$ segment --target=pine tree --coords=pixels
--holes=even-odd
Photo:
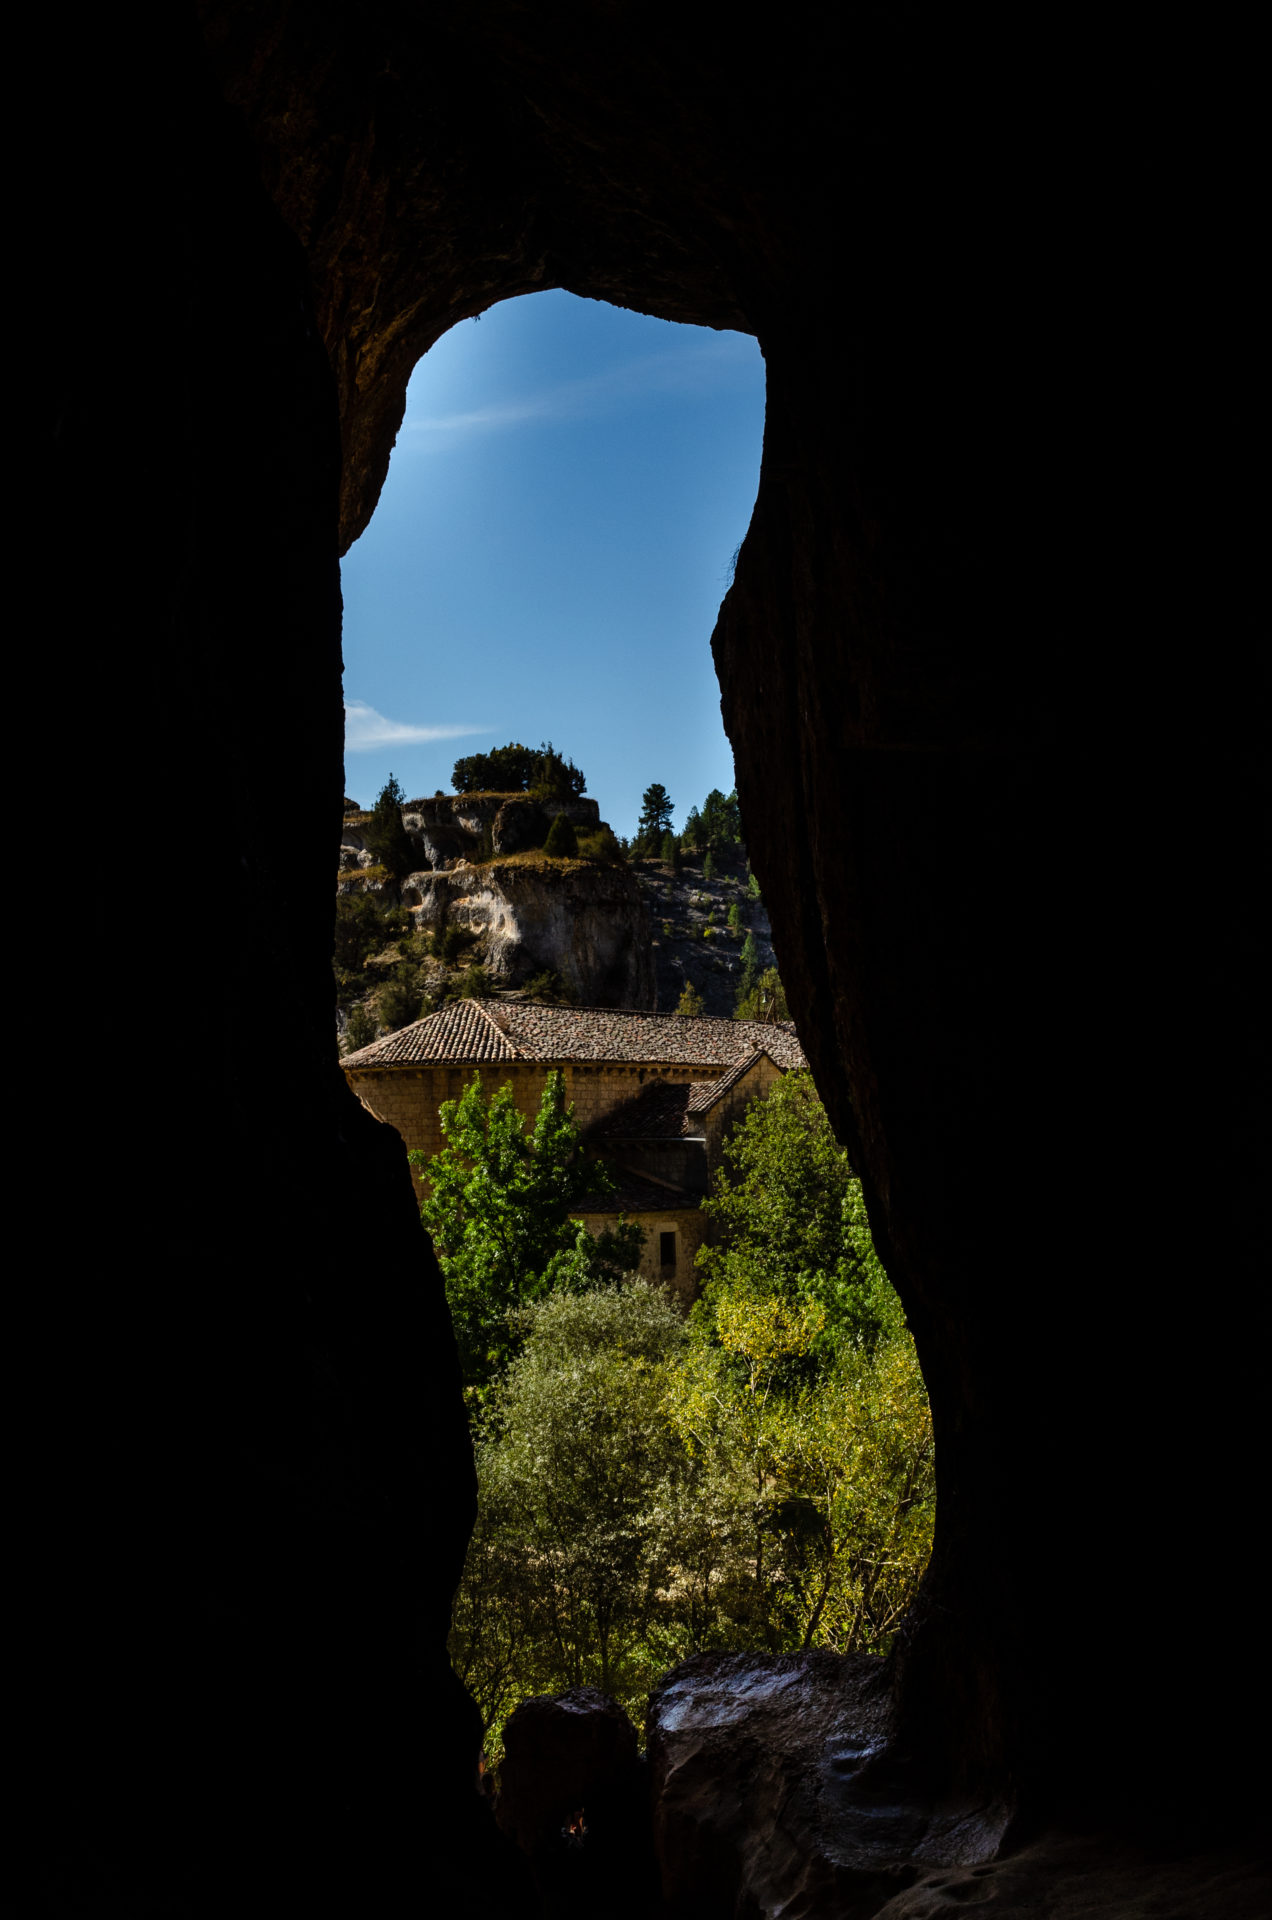
[[[391,773],[377,800],[365,832],[366,844],[374,859],[398,882],[416,868],[418,858],[415,847],[403,823],[401,811],[405,796],[400,784]]]
[[[663,837],[671,831],[674,803],[662,783],[653,783],[645,791],[642,797],[642,810],[638,824],[637,839],[644,849],[654,850],[660,847]]]
[[[544,845],[543,853],[553,858],[578,858],[577,836],[572,823],[565,814],[558,814],[553,820]]]
[[[696,1017],[701,1016],[705,1010],[705,1004],[702,996],[691,982],[687,981],[679,1000],[676,1010],[678,1014]]]

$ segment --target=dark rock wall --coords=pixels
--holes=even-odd
[[[392,1906],[387,1888],[494,1870],[492,1848],[462,1846],[474,1730],[444,1679],[441,1636],[472,1494],[448,1332],[401,1156],[343,1091],[334,1056],[328,929],[341,813],[336,555],[373,510],[414,359],[452,322],[499,299],[547,285],[760,337],[770,401],[760,500],[714,640],[745,822],[796,1019],[835,1119],[865,1173],[877,1236],[914,1322],[937,1417],[941,1507],[931,1580],[897,1665],[904,1736],[932,1774],[1044,1802],[1167,1792],[1214,1805],[1234,1790],[1224,1745],[1259,1695],[1253,1556],[1261,1288],[1251,1038],[1258,999],[1251,684],[1231,561],[1251,520],[1221,431],[1239,419],[1239,326],[1203,349],[1180,323],[1180,282],[1223,290],[1239,204],[1176,190],[1168,126],[1122,130],[1139,85],[1115,38],[1027,41],[913,9],[786,9],[757,36],[731,8],[209,4],[125,49],[135,83],[112,93],[86,62],[97,117],[68,115],[47,159],[47,377],[54,445],[45,575],[65,644],[48,699],[83,693],[85,762],[108,791],[123,737],[151,742],[154,789],[218,795],[205,821],[153,808],[152,864],[194,874],[138,987],[136,912],[107,857],[95,885],[93,1001],[136,1013],[88,1114],[76,1210],[48,1202],[65,1236],[31,1347],[38,1505],[35,1781],[47,1785],[46,1879],[75,1899],[172,1899],[202,1913],[266,1892],[285,1910]],[[105,300],[91,354],[81,334],[88,289]],[[257,851],[272,812],[289,823],[276,860]],[[330,836],[297,848],[291,821],[327,818]],[[1184,392],[1189,359],[1206,367],[1206,406]],[[289,1105],[261,1099],[260,1049]],[[276,983],[267,1036],[246,1010]],[[85,207],[105,236],[76,252]],[[40,1139],[65,1141],[56,1104]]]

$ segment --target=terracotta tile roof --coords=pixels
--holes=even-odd
[[[488,1003],[467,999],[454,1002],[423,1020],[392,1033],[366,1047],[345,1056],[342,1064],[347,1067],[383,1067],[452,1062],[464,1064],[514,1060],[520,1055],[484,1010]]]
[[[567,1061],[618,1061],[649,1065],[700,1066],[718,1075],[746,1063],[761,1048],[785,1071],[807,1066],[791,1022],[769,1025],[715,1017],[652,1013],[638,1010],[547,1006],[534,1003],[466,999],[345,1057],[346,1067],[372,1068],[519,1058],[549,1064]]]

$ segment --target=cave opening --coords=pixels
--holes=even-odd
[[[708,639],[738,559],[759,481],[764,399],[763,359],[752,337],[681,325],[556,291],[508,300],[442,334],[412,374],[388,475],[366,529],[343,558],[347,806],[360,804],[342,852],[338,909],[392,883],[370,880],[360,823],[375,791],[395,776],[420,867],[397,881],[412,926],[357,975],[338,974],[342,1047],[359,1061],[354,1090],[413,1147],[418,1178],[444,1139],[371,1073],[367,1008],[384,1042],[469,996],[504,1020],[497,996],[638,1007],[743,1021],[734,1032],[766,1062],[764,1018],[787,1018],[776,964],[755,987],[762,956],[775,959],[758,885],[744,859],[745,823],[713,806],[735,785]],[[660,1321],[651,1300],[604,1327],[582,1308],[547,1318],[465,1387],[480,1463],[478,1523],[457,1596],[451,1655],[481,1710],[489,1764],[502,1753],[504,1723],[522,1697],[590,1684],[619,1699],[643,1734],[646,1695],[681,1657],[710,1650],[885,1652],[927,1563],[933,1502],[931,1429],[925,1390],[901,1311],[871,1248],[859,1187],[810,1087],[739,1141],[731,1228],[697,1212],[726,1170],[695,1122],[680,1141],[627,1140],[618,1183],[645,1243],[636,1272],[677,1306]],[[658,887],[644,935],[664,956],[635,999],[597,966],[582,984],[555,950],[507,964],[508,900],[491,919],[484,893],[511,888],[490,829],[447,837],[434,818],[455,758],[543,738],[579,763],[604,824],[619,832],[642,896]],[[708,1279],[736,1326],[741,1287],[753,1316],[713,1386],[705,1347],[686,1339],[679,1320]],[[592,1468],[608,1443],[617,1462],[661,1448],[657,1495],[612,1472],[585,1484],[561,1443],[563,1425],[593,1420]],[[437,1239],[465,1368],[479,1365],[468,1333],[467,1255]],[[783,1181],[785,1247],[766,1229],[766,1326],[754,1316],[761,1252],[742,1208],[778,1210]],[[655,1439],[635,1416],[623,1367],[643,1367],[670,1409]],[[645,1541],[640,1568],[607,1564],[597,1542],[619,1519]],[[657,778],[670,853],[639,838],[641,794]],[[609,1363],[574,1407],[566,1373],[608,1341]],[[538,1486],[515,1471],[507,1438],[519,1419],[536,1448]],[[691,1407],[721,1393],[728,1375],[730,1410],[705,1444]],[[538,1084],[516,1094],[523,1124],[534,1121]],[[425,1095],[453,1099],[463,1074],[456,1068]],[[552,1418],[534,1378],[550,1352]],[[906,1435],[886,1461],[877,1436],[889,1425]],[[435,872],[460,877],[440,912]],[[851,1228],[841,1215],[849,1189],[857,1196]],[[683,1148],[702,1155],[682,1178]],[[528,1303],[541,1278],[521,1276]]]
[[[1086,1826],[1089,1852],[995,1860],[1002,1906],[1059,1911],[1093,1866],[1115,1910],[1142,1905],[1146,1881],[1122,1848],[1127,1807],[1170,1831],[1157,1882],[1175,1911],[1266,1912],[1266,1889],[1188,1882],[1188,1834],[1247,1847],[1262,1788],[1249,1749],[1266,1694],[1252,1520],[1264,1487],[1265,1130],[1252,1043],[1265,1020],[1259,783],[1267,745],[1251,635],[1248,301],[1249,118],[1231,110],[1233,53],[1190,38],[1181,97],[1218,103],[1215,141],[1105,35],[893,9],[787,9],[756,36],[712,10],[247,7],[206,1],[161,23],[112,18],[134,94],[52,13],[46,73],[80,72],[34,185],[47,187],[36,341],[57,506],[41,518],[60,643],[39,650],[53,712],[75,695],[89,749],[79,790],[118,795],[120,742],[142,731],[152,757],[144,857],[99,833],[94,998],[138,1022],[136,874],[190,876],[163,896],[165,963],[145,979],[145,1059],[103,1077],[83,1196],[68,1203],[61,1066],[36,1020],[48,1127],[27,1130],[55,1277],[27,1285],[40,1337],[20,1349],[32,1399],[34,1635],[19,1646],[39,1680],[29,1775],[43,1803],[39,1869],[47,1909],[231,1911],[249,1888],[279,1911],[395,1911],[422,1895],[459,1914],[535,1912],[506,1888],[466,1760],[479,1739],[441,1651],[474,1505],[457,1370],[401,1152],[347,1093],[331,1038],[331,857],[341,803],[338,557],[373,509],[412,365],[452,322],[546,284],[761,338],[767,374],[765,478],[713,646],[758,870],[787,945],[785,981],[919,1343],[941,1434],[941,1528],[922,1604],[888,1675],[913,1793],[875,1800],[875,1891],[846,1889],[785,1809],[825,1808],[870,1749],[869,1712],[843,1692],[807,1792],[759,1804],[728,1769],[756,1749],[723,1721],[658,1817],[669,1910],[705,1914],[713,1897],[836,1914],[889,1901],[887,1875],[926,1875],[892,1910],[961,1903],[979,1870],[922,1865],[919,1812],[937,1796]],[[85,644],[144,527],[146,564],[127,570],[127,645]],[[83,353],[85,315],[106,292],[108,358]]]

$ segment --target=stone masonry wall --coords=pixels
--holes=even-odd
[[[429,1157],[441,1149],[443,1142],[438,1114],[442,1103],[458,1098],[478,1071],[487,1098],[504,1085],[511,1085],[518,1110],[529,1121],[536,1118],[550,1066],[542,1063],[510,1062],[369,1070],[346,1069],[347,1079],[364,1106],[377,1118],[394,1127],[409,1149],[421,1148]],[[608,1062],[561,1063],[567,1102],[574,1106],[576,1120],[584,1132],[624,1102],[635,1097],[652,1078],[683,1084],[701,1076],[702,1069],[685,1066],[657,1067]]]

